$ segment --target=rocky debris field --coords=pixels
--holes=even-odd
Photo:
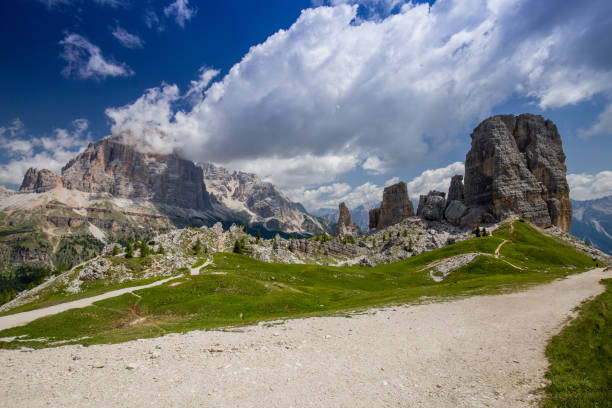
[[[574,308],[584,300],[604,291],[598,280],[611,276],[610,272],[598,269],[522,292],[491,296],[479,296],[447,302],[364,311],[349,316],[325,317],[263,323],[257,326],[205,332],[199,331],[119,344],[84,347],[66,346],[50,349],[1,351],[0,402],[9,407],[68,406],[90,407],[247,406],[285,407],[326,406],[355,407],[388,406],[453,407],[522,407],[532,405],[545,382],[543,375],[547,367],[544,351],[548,339],[560,329]]]

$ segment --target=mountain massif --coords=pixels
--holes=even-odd
[[[241,172],[232,173],[211,164],[199,164],[186,160],[175,154],[164,155],[143,153],[109,136],[87,146],[86,150],[68,162],[59,175],[48,170],[31,168],[26,173],[18,193],[1,187],[0,194],[0,270],[9,270],[22,264],[51,266],[59,264],[72,265],[99,253],[105,243],[151,236],[177,227],[211,225],[220,221],[225,227],[234,223],[249,226],[253,231],[258,230],[265,236],[277,234],[313,235],[330,231],[330,222],[310,215],[302,206],[289,200],[274,185],[262,181],[257,175]]]
[[[607,253],[612,255],[612,196],[609,196],[593,200],[581,201],[572,200],[573,214],[574,214],[571,229],[571,234]]]

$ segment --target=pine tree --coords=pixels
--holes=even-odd
[[[409,241],[409,245],[408,250],[409,252],[413,252],[413,242],[411,238]]]
[[[119,252],[119,250],[117,245],[114,245],[112,251],[112,256],[117,256]]]
[[[129,258],[128,259],[133,257],[133,247],[131,242],[129,240],[126,245],[126,251],[125,258]]]
[[[234,245],[233,252],[237,254],[242,254],[242,249],[243,251],[242,244],[240,241],[241,240],[236,240]]]
[[[256,243],[259,243],[261,239],[261,233],[259,228],[257,231],[257,234]]]
[[[200,253],[202,246],[199,238],[198,238],[192,248],[193,252],[196,254]]]
[[[408,232],[405,228],[402,232],[403,237],[407,237],[408,236]]]
[[[165,254],[165,250],[163,246],[160,243],[157,251],[158,254]]]
[[[150,251],[150,250],[145,239],[142,239],[139,246],[140,252],[140,256],[141,258],[145,258],[149,255]]]

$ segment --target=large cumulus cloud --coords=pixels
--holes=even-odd
[[[248,162],[251,170],[268,172],[262,175],[287,187],[303,184],[309,173],[294,172],[295,178],[287,177],[282,167],[269,164],[293,162],[295,169],[310,169],[313,158],[330,164],[337,158],[346,158],[349,165],[330,167],[311,183],[333,181],[337,175],[365,165],[366,170],[379,173],[424,161],[432,152],[443,153],[456,145],[456,135],[467,133],[474,124],[488,115],[492,108],[515,96],[532,98],[543,110],[573,104],[601,94],[609,98],[612,90],[612,45],[606,38],[612,38],[612,3],[606,0],[592,0],[587,8],[582,3],[534,0],[439,0],[432,6],[390,1],[379,2],[392,5],[395,11],[385,16],[365,20],[357,16],[358,6],[352,1],[332,1],[332,7],[323,6],[306,10],[288,30],[281,30],[250,50],[222,79],[209,85],[213,75],[201,75],[206,86],[191,85],[200,91],[198,99],[188,90],[190,107],[177,110],[175,106],[183,96],[170,84],[150,91],[132,105],[108,110],[115,123],[111,132],[139,141],[141,148],[165,150],[177,149],[189,159],[227,164]]]

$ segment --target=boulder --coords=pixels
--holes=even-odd
[[[426,220],[435,221],[439,221],[443,218],[446,205],[445,193],[433,190],[435,191],[431,191],[426,195],[421,195],[419,200],[419,204],[416,215]]]
[[[523,114],[518,116],[510,115],[499,115],[484,120],[471,134],[472,142],[471,149],[466,156],[465,169],[464,200],[468,207],[483,207],[497,218],[502,219],[515,215],[522,217],[539,226],[546,227],[554,224],[566,232],[570,229],[572,213],[566,174],[565,157],[560,136],[554,123],[538,115]]]
[[[445,210],[444,215],[445,219],[452,225],[460,225],[461,219],[466,213],[468,209],[462,201],[456,200],[451,200],[448,204]]]
[[[480,207],[471,207],[460,220],[459,225],[465,228],[473,228],[485,224],[494,223],[496,220],[494,216],[488,212],[486,208]]]
[[[407,184],[403,181],[384,188],[383,195],[383,199],[380,208],[370,210],[369,215],[370,219],[369,225],[371,230],[381,229],[396,224],[409,217],[414,216],[414,207],[408,196]]]

